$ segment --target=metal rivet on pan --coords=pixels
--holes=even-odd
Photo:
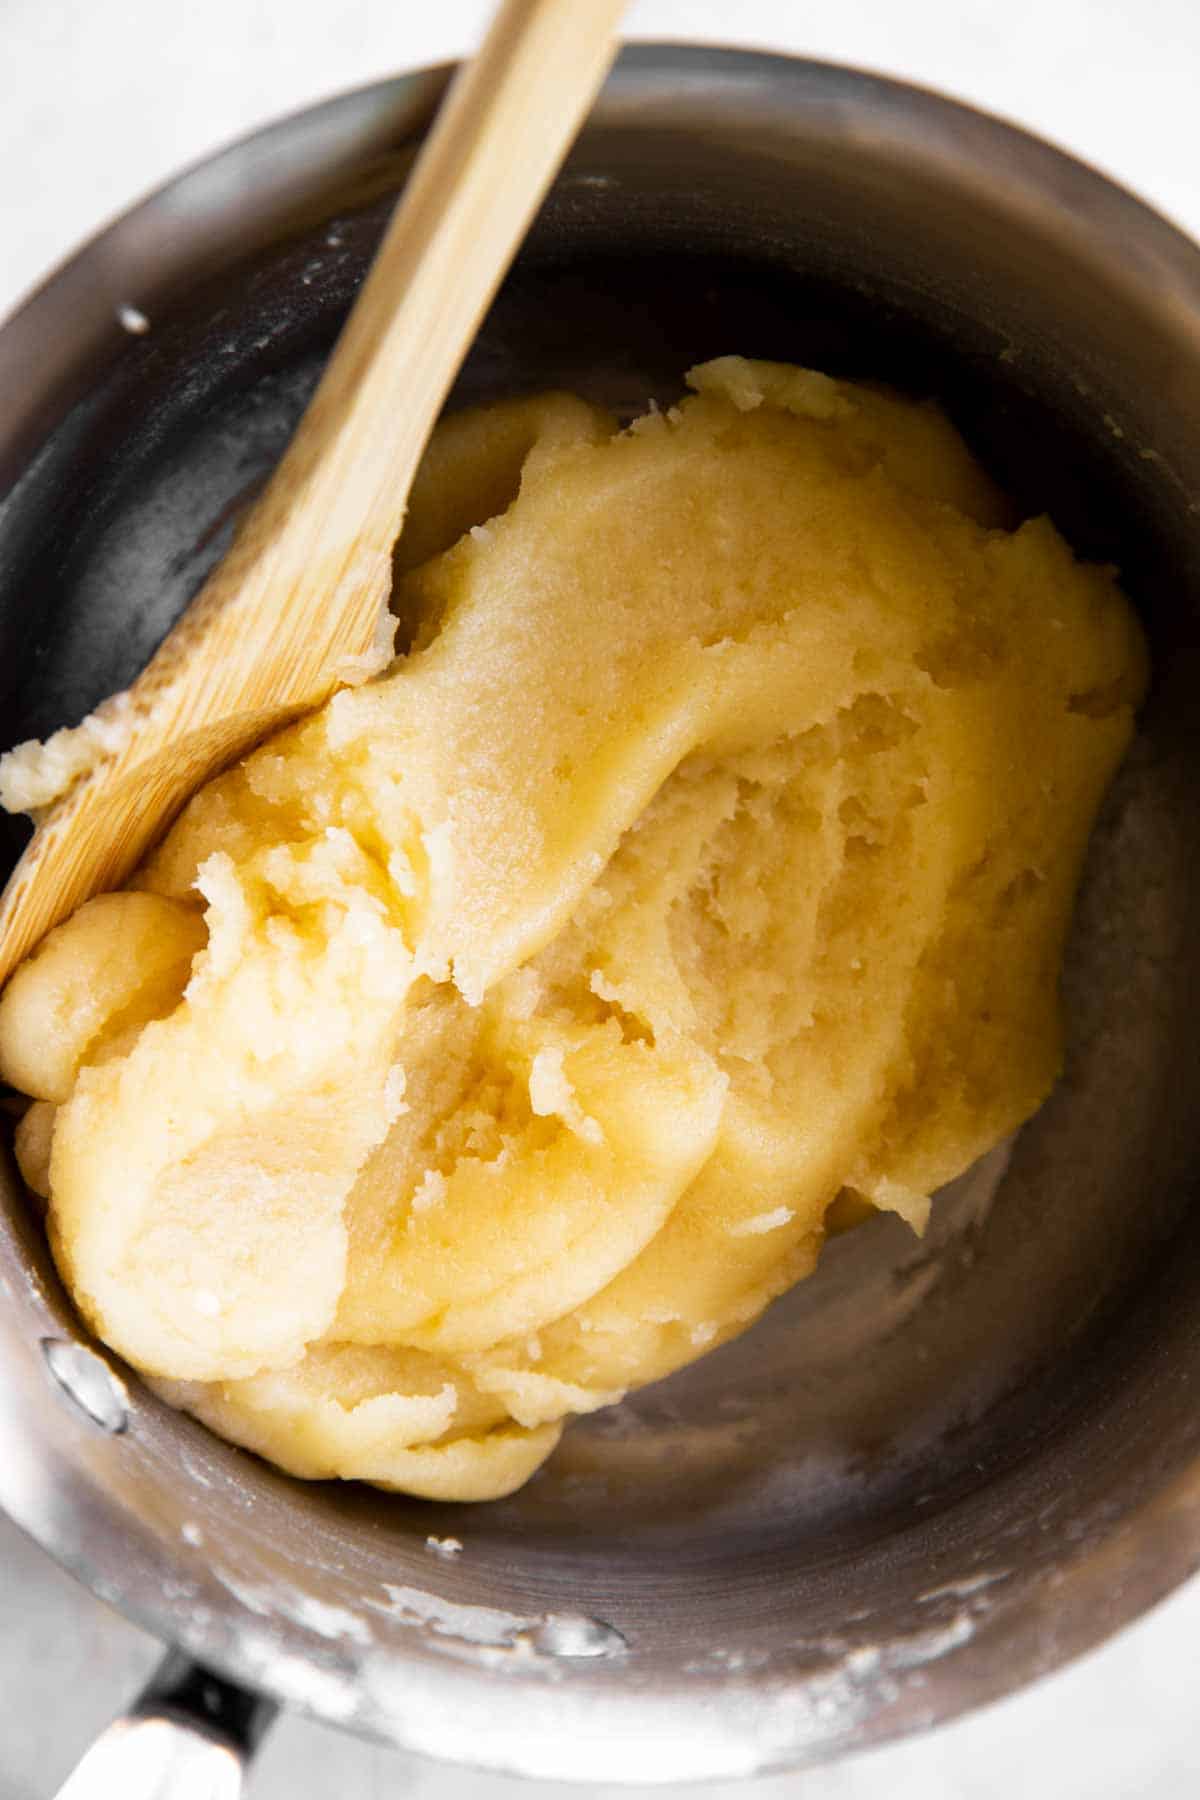
[[[616,1628],[600,1620],[583,1615],[549,1614],[530,1634],[530,1641],[535,1649],[545,1654],[566,1658],[591,1658],[611,1656],[628,1649],[627,1641]]]
[[[99,1355],[82,1344],[67,1340],[48,1338],[42,1340],[41,1349],[48,1369],[61,1390],[93,1423],[111,1435],[126,1431],[129,1417],[129,1396],[123,1382]]]

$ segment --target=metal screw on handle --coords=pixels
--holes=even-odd
[[[90,1748],[57,1794],[56,1800],[192,1800],[240,1800],[245,1772],[263,1735],[278,1712],[274,1702],[240,1688],[174,1651],[168,1653],[126,1715],[114,1721]]]

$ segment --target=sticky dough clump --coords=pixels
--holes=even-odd
[[[692,397],[623,431],[583,402],[554,395],[451,418],[432,444],[401,545],[396,607],[404,650],[389,672],[276,736],[198,794],[127,892],[94,900],[48,938],[0,1000],[0,1067],[34,1099],[18,1145],[29,1181],[44,1192],[57,1261],[86,1319],[176,1403],[298,1475],[356,1477],[436,1498],[481,1499],[512,1491],[549,1455],[567,1417],[603,1406],[738,1333],[815,1263],[833,1204],[893,1209],[922,1230],[932,1193],[1036,1109],[1060,1066],[1058,964],[1087,834],[1145,683],[1142,639],[1110,572],[1079,565],[1045,519],[1010,530],[1008,510],[937,409],[797,369],[727,358],[692,371]]]

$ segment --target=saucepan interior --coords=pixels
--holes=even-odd
[[[1200,557],[1200,254],[1139,204],[1045,147],[934,97],[842,70],[734,53],[655,47],[626,53],[481,333],[451,403],[562,385],[630,412],[675,398],[690,364],[730,350],[882,379],[940,398],[1025,511],[1050,513],[1080,553],[1119,565],[1152,639],[1156,677],[1137,742],[1097,829],[1066,971],[1070,1051],[1064,1080],[1035,1121],[940,1197],[924,1241],[884,1218],[832,1243],[818,1272],[744,1338],[674,1378],[573,1427],[550,1465],[510,1501],[469,1509],[290,1481],[161,1407],[116,1360],[91,1358],[15,1181],[4,1192],[0,1497],[45,1545],[135,1618],[289,1702],[437,1754],[537,1773],[663,1781],[809,1760],[945,1718],[1057,1664],[1147,1605],[1200,1562],[1200,1259],[1195,1210],[1200,1084],[1191,995],[1199,990],[1195,684]],[[284,444],[354,292],[440,85],[434,75],[355,94],[231,149],[113,228],[0,335],[0,355],[25,375],[0,462],[19,477],[0,511],[0,733],[6,743],[69,722],[135,673],[228,540],[232,521]],[[144,311],[149,330],[122,331],[114,315],[124,301]]]

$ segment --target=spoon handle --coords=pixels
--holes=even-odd
[[[343,649],[350,656],[368,649],[379,614],[370,579],[380,564],[385,572],[404,517],[408,491],[426,440],[477,327],[612,60],[621,0],[504,0],[480,51],[455,82],[411,177],[317,392],[256,513],[248,536],[271,547],[268,579],[296,595],[296,699],[309,700],[309,664],[324,672]],[[276,616],[271,631],[288,630],[290,620]]]
[[[352,680],[386,660],[391,554],[421,451],[477,326],[611,63],[624,0],[504,0],[480,51],[458,74],[411,174],[362,290],[291,444],[224,558],[128,692],[102,710],[100,722],[55,735],[54,765],[80,775],[47,811],[0,901],[0,984],[49,929],[91,896],[124,881],[196,786],[275,726],[322,701],[339,680]]]

